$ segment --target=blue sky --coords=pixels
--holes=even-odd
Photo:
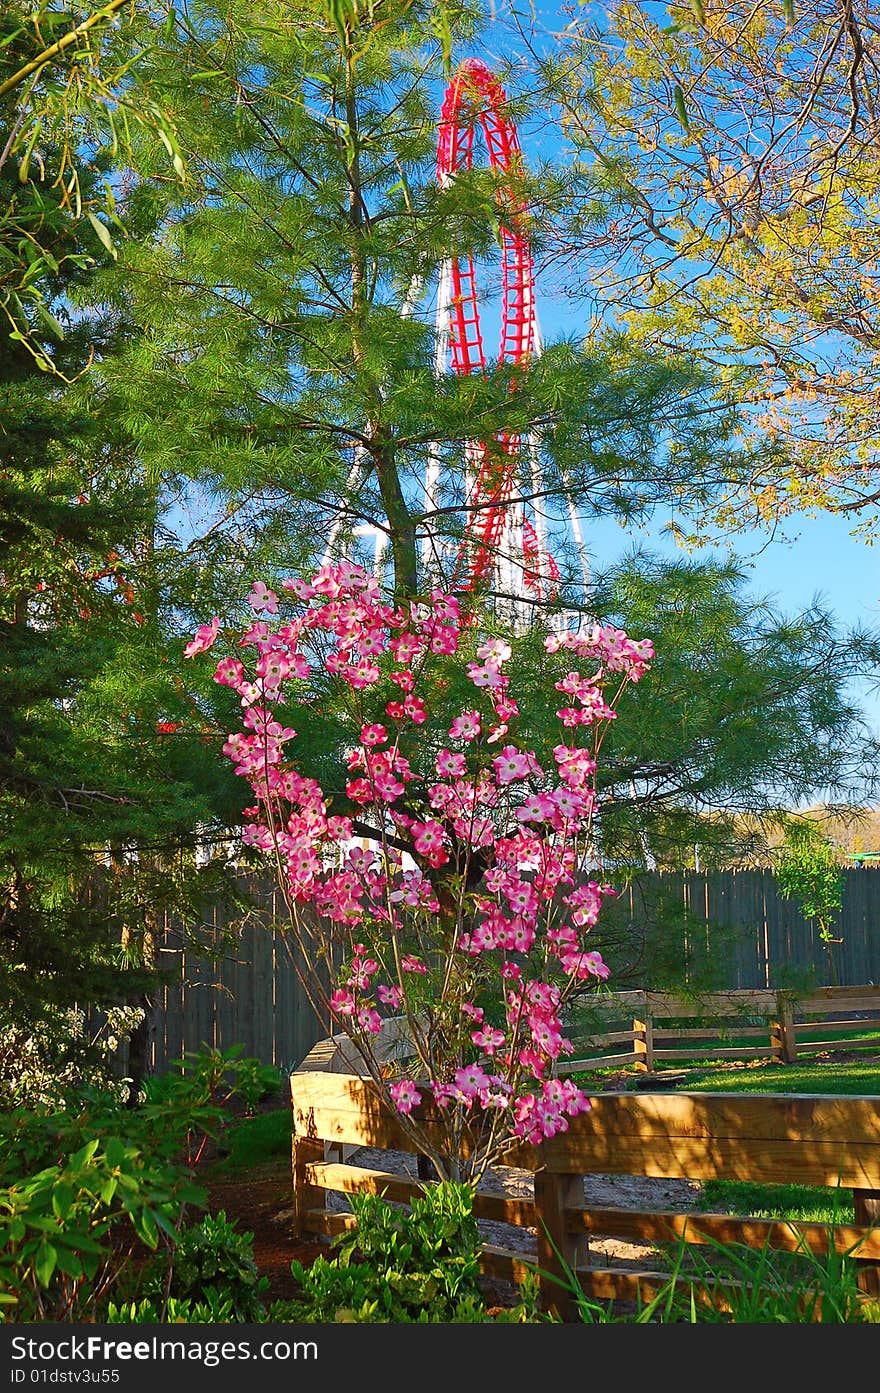
[[[753,532],[735,540],[734,553],[751,573],[750,592],[756,597],[769,599],[779,611],[790,615],[801,612],[818,600],[836,616],[842,629],[858,626],[880,630],[880,552],[852,534],[853,521],[825,513],[815,518],[789,518],[786,539]],[[611,519],[588,524],[585,540],[598,565],[607,562],[639,545],[672,557],[684,555],[659,525],[644,532],[627,532]],[[853,690],[876,734],[880,737],[880,691],[875,678],[856,685]],[[728,552],[708,546],[696,554],[698,558],[724,557]]]

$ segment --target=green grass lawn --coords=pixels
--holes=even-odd
[[[733,1062],[722,1067],[712,1061],[697,1062],[659,1070],[656,1076],[658,1088],[665,1087],[665,1075],[676,1074],[676,1088],[685,1091],[772,1093],[862,1094],[880,1096],[880,1061],[871,1058],[832,1062],[828,1061],[812,1062],[805,1060],[789,1065],[772,1062],[738,1066]],[[611,1076],[631,1087],[651,1091],[650,1077],[633,1071],[596,1070],[575,1075],[577,1083],[587,1091],[601,1090]]]
[[[216,1174],[226,1174],[250,1171],[281,1159],[290,1162],[291,1148],[291,1113],[289,1108],[281,1108],[233,1123],[226,1129],[222,1144],[229,1154],[211,1168]]]
[[[709,1063],[683,1069],[685,1077],[677,1086],[684,1091],[700,1091],[754,1093],[863,1094],[880,1096],[880,1063],[875,1059],[812,1063],[804,1061],[789,1065],[771,1063],[761,1067],[719,1068],[717,1064]]]
[[[716,1062],[676,1069],[676,1091],[750,1093],[844,1094],[880,1096],[880,1061],[873,1059],[843,1061],[801,1062],[790,1065],[770,1063],[756,1067],[728,1065],[720,1068]],[[726,1181],[708,1181],[703,1184],[698,1204],[703,1210],[753,1216],[799,1219],[804,1221],[854,1223],[852,1195],[849,1190],[818,1187],[757,1185],[750,1182]],[[586,1091],[602,1089],[603,1073],[579,1075],[578,1082]],[[632,1073],[631,1083],[646,1092],[651,1090],[650,1078]],[[658,1083],[664,1078],[661,1070]]]

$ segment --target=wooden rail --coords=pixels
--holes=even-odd
[[[599,1299],[650,1298],[668,1278],[668,1272],[598,1265],[590,1261],[589,1240],[599,1235],[648,1244],[721,1242],[794,1251],[805,1246],[814,1253],[855,1252],[864,1293],[880,1293],[880,1188],[880,1096],[704,1094],[680,1093],[594,1094],[590,1111],[573,1119],[569,1130],[538,1147],[522,1147],[509,1161],[535,1175],[533,1199],[475,1194],[475,1216],[537,1229],[537,1260],[544,1306],[571,1320],[577,1309],[564,1280],[564,1263],[574,1271],[585,1294]],[[346,1164],[338,1158],[360,1147],[407,1151],[409,1146],[394,1111],[378,1097],[369,1080],[356,1075],[307,1071],[291,1075],[295,1235],[330,1235],[353,1225],[353,1215],[327,1209],[327,1194],[371,1191],[405,1203],[426,1183],[393,1171]],[[854,1191],[856,1223],[833,1225],[674,1210],[650,1211],[584,1204],[583,1177],[594,1174],[692,1179],[746,1179],[761,1183],[840,1186]],[[519,1281],[532,1264],[520,1253],[486,1245],[480,1255],[484,1271]],[[422,1114],[430,1128],[431,1113]]]
[[[795,1063],[800,1056],[811,1056],[821,1051],[854,1052],[880,1049],[880,987],[868,986],[825,988],[803,997],[786,991],[744,990],[711,993],[689,999],[667,993],[644,991],[609,993],[598,999],[595,1010],[610,1028],[603,1031],[573,1031],[575,1054],[560,1063],[559,1072],[570,1073],[631,1065],[639,1072],[651,1073],[669,1063],[701,1060],[773,1057],[780,1063]]]

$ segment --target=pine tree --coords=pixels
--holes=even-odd
[[[708,407],[713,378],[680,357],[644,354],[621,332],[595,354],[561,341],[523,370],[436,379],[431,289],[444,256],[470,252],[493,266],[492,237],[500,216],[496,182],[477,167],[440,190],[434,172],[439,104],[447,74],[431,3],[347,7],[337,15],[315,0],[289,13],[267,6],[198,4],[150,60],[149,78],[178,134],[191,183],[185,191],[160,178],[153,146],[140,151],[130,206],[150,208],[160,234],[125,242],[111,276],[117,297],[142,330],[113,376],[98,370],[102,391],[131,430],[154,476],[190,473],[189,497],[204,499],[206,543],[194,542],[178,606],[199,623],[215,612],[228,617],[256,577],[269,581],[319,562],[336,532],[336,552],[359,553],[351,526],[362,523],[388,538],[389,588],[410,597],[446,581],[464,523],[464,450],[468,441],[538,431],[547,509],[640,519],[662,500],[695,507],[749,467],[729,432],[734,418]],[[607,831],[622,856],[640,848],[647,816],[659,851],[680,857],[698,799],[768,811],[776,798],[797,797],[816,775],[846,797],[865,772],[868,744],[849,759],[846,742],[859,743],[858,718],[842,689],[858,663],[875,661],[868,641],[834,635],[828,615],[788,622],[743,599],[739,578],[712,568],[630,569],[586,597],[572,555],[559,603],[657,637],[668,682],[638,700],[651,718],[636,717],[638,737],[621,751]],[[323,783],[346,737],[327,710],[297,712],[297,726]],[[451,15],[451,63],[478,44],[480,10]],[[423,491],[428,455],[438,448],[446,468],[440,512],[429,516]],[[643,796],[652,761],[674,768],[670,787],[651,800]],[[552,172],[523,181],[536,208],[552,190]],[[692,700],[670,700],[696,672],[705,672]],[[719,846],[734,847],[732,818],[715,828]],[[446,562],[433,571],[424,558],[429,538]],[[531,661],[539,683],[542,612]],[[711,653],[724,675],[719,682],[700,652]]]
[[[511,194],[476,164],[440,190],[435,175],[438,112],[447,76],[438,7],[427,0],[329,6],[317,0],[290,9],[234,2],[192,5],[171,38],[149,57],[148,78],[177,133],[190,184],[182,190],[161,179],[153,144],[133,162],[142,186],[132,197],[156,202],[161,233],[152,243],[130,242],[120,248],[116,290],[144,332],[131,346],[125,370],[105,385],[155,474],[168,476],[183,466],[219,504],[206,523],[240,535],[250,575],[262,563],[277,573],[319,560],[330,546],[373,560],[356,528],[386,539],[391,586],[399,596],[419,594],[433,582],[450,583],[465,520],[465,450],[475,437],[496,451],[500,434],[541,436],[543,503],[556,534],[572,498],[585,513],[645,514],[660,500],[702,496],[744,468],[723,413],[705,414],[708,385],[688,361],[639,354],[623,336],[602,356],[587,355],[571,342],[552,344],[527,368],[436,378],[432,294],[441,260],[468,252],[497,270],[497,228]],[[449,10],[452,63],[478,43],[480,8]],[[578,557],[565,557],[564,603],[581,599]],[[433,452],[442,461],[439,498],[426,499],[425,475]],[[517,193],[540,209],[543,182],[524,173]],[[527,494],[536,486],[523,456],[519,486]],[[539,250],[542,232],[537,214],[532,231]]]

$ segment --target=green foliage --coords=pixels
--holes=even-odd
[[[710,1240],[705,1252],[682,1245],[676,1254],[673,1277],[644,1310],[645,1319],[659,1319],[664,1323],[778,1324],[782,1323],[827,1324],[877,1323],[877,1303],[865,1299],[858,1286],[857,1267],[852,1252],[817,1255],[802,1243],[795,1252],[776,1251],[767,1246],[757,1249],[737,1244],[721,1244]],[[703,1295],[704,1290],[713,1292],[711,1300]]]
[[[377,1195],[352,1194],[351,1204],[358,1228],[333,1240],[340,1252],[334,1260],[319,1257],[307,1268],[297,1261],[290,1268],[302,1288],[302,1296],[293,1302],[272,1304],[272,1318],[308,1322],[400,1323],[473,1322],[486,1318],[478,1276],[479,1229],[472,1213],[472,1193],[468,1186],[441,1181],[413,1200],[410,1213]]]
[[[47,1167],[0,1190],[0,1291],[17,1298],[14,1314],[16,1320],[82,1320],[87,1310],[115,1281],[135,1238],[155,1249],[160,1233],[171,1234],[185,1204],[201,1203],[205,1194],[184,1169],[155,1150],[147,1128],[137,1128],[139,1145],[123,1136],[94,1137],[76,1151],[66,1151]]]
[[[838,976],[833,947],[843,941],[832,934],[833,925],[843,906],[844,873],[832,844],[812,822],[803,821],[789,823],[783,843],[776,856],[774,872],[782,898],[795,899],[804,918],[816,921],[818,934],[827,954],[831,984],[837,985]]]
[[[124,1108],[113,1093],[81,1092],[64,1107],[20,1107],[0,1113],[0,1291],[15,1297],[14,1319],[75,1320],[132,1282],[127,1264],[138,1242],[157,1250],[160,1238],[174,1255],[182,1232],[176,1292],[197,1304],[222,1302],[231,1297],[238,1319],[259,1307],[262,1290],[247,1235],[237,1235],[222,1215],[190,1230],[181,1230],[187,1207],[204,1205],[205,1193],[194,1174],[208,1138],[219,1138],[240,1078],[245,1096],[250,1096],[262,1070],[238,1048],[228,1052],[206,1051],[186,1057],[138,1108]],[[151,1279],[161,1292],[170,1260],[156,1256]],[[132,1300],[152,1297],[151,1289],[125,1295]],[[221,1290],[211,1294],[212,1277]]]
[[[811,822],[791,823],[787,830],[786,837],[776,859],[775,874],[782,897],[796,899],[804,916],[828,923],[842,908],[844,875],[833,845]]]
[[[0,220],[0,331],[30,356],[36,368],[63,381],[71,380],[46,346],[46,336],[63,342],[66,330],[53,313],[57,278],[89,270],[105,253],[117,257],[115,240],[125,233],[110,180],[105,175],[109,156],[123,159],[134,129],[160,144],[178,179],[185,176],[172,121],[138,82],[152,21],[124,0],[109,0],[84,16],[75,6],[50,0],[29,4],[8,0],[0,23],[0,114],[4,135],[0,166],[10,187]]]
[[[253,1233],[239,1233],[234,1223],[227,1220],[225,1210],[215,1215],[206,1214],[195,1224],[188,1226],[171,1236],[173,1245],[169,1258],[158,1254],[139,1283],[139,1296],[161,1303],[167,1294],[179,1303],[185,1302],[217,1309],[221,1304],[230,1310],[226,1319],[247,1322],[259,1320],[264,1313],[264,1296],[269,1281],[259,1276],[253,1252]]]
[[[212,1289],[202,1300],[170,1297],[165,1304],[161,1300],[145,1298],[119,1302],[109,1302],[104,1318],[108,1324],[189,1324],[210,1325],[235,1321],[232,1299]],[[266,1317],[259,1312],[251,1318],[255,1323]]]
[[[584,1294],[572,1269],[564,1264],[560,1285],[573,1298],[577,1319],[586,1324],[685,1324],[876,1323],[880,1318],[880,1303],[865,1297],[858,1287],[858,1270],[851,1252],[814,1255],[804,1243],[792,1252],[710,1241],[699,1247],[682,1239],[664,1255],[670,1274],[650,1299],[639,1297],[634,1314],[621,1314],[611,1302],[600,1303]]]
[[[197,867],[192,849],[198,822],[209,825],[230,786],[192,725],[192,704],[168,658],[162,575],[154,560],[153,539],[163,503],[136,458],[136,446],[90,386],[72,384],[96,356],[109,368],[128,331],[123,317],[102,309],[96,258],[86,267],[65,259],[57,245],[57,269],[39,293],[50,299],[67,326],[60,341],[29,319],[27,323],[58,371],[42,374],[20,342],[0,334],[0,705],[0,992],[3,1028],[53,1033],[41,1018],[67,1006],[141,1006],[156,973],[141,945],[166,907],[189,925],[201,919],[204,891],[219,890],[222,866]],[[0,202],[4,202],[11,178],[9,166],[0,171]],[[156,733],[165,724],[179,729],[163,740]],[[99,174],[81,172],[83,188]],[[72,234],[62,218],[60,242]]]
[[[880,656],[876,635],[841,631],[832,614],[818,605],[792,617],[746,591],[744,571],[732,564],[664,560],[641,550],[624,558],[596,580],[596,612],[632,634],[650,634],[657,654],[649,675],[626,695],[626,719],[614,723],[603,746],[600,776],[607,796],[601,824],[609,858],[644,867],[648,853],[660,868],[692,868],[697,855],[702,869],[767,861],[769,835],[780,822],[779,808],[794,806],[820,790],[827,799],[871,799],[878,766],[878,743],[850,695],[850,682],[877,667]]]
[[[203,1046],[198,1052],[188,1052],[162,1076],[148,1080],[145,1089],[145,1101],[140,1111],[142,1115],[175,1116],[184,1121],[184,1158],[188,1164],[199,1164],[209,1140],[218,1138],[222,1130],[232,1124],[228,1106],[235,1101],[247,1111],[275,1084],[277,1072],[261,1064],[256,1058],[244,1055],[242,1045],[236,1045],[225,1051]]]
[[[246,1116],[252,1117],[256,1111],[258,1104],[277,1095],[283,1084],[286,1076],[278,1067],[261,1063],[258,1058],[243,1058],[236,1061],[235,1084],[236,1096],[242,1105]]]
[[[224,1135],[224,1146],[228,1151],[228,1157],[216,1163],[217,1169],[233,1172],[245,1172],[282,1157],[289,1158],[291,1142],[291,1119],[289,1107],[263,1112],[259,1116],[244,1119],[231,1125]]]
[[[177,1171],[114,1137],[102,1144],[95,1139],[60,1165],[41,1171],[26,1182],[0,1192],[0,1233],[5,1251],[0,1259],[0,1283],[5,1291],[18,1297],[17,1318],[44,1320],[77,1319],[103,1283],[113,1258],[109,1238],[126,1218],[135,1235],[151,1248],[156,1246],[160,1232],[171,1233],[182,1204],[200,1201],[203,1191],[180,1178]]]
[[[146,333],[128,346],[125,370],[112,374],[95,365],[102,391],[134,434],[154,476],[175,477],[185,467],[215,520],[189,548],[186,561],[207,615],[224,612],[243,572],[272,579],[321,556],[331,535],[338,550],[365,555],[369,545],[351,531],[362,520],[388,527],[391,582],[398,593],[416,594],[430,581],[421,564],[422,545],[432,533],[438,562],[449,572],[464,529],[461,486],[465,447],[478,420],[491,450],[500,432],[525,436],[538,426],[548,511],[565,513],[570,498],[590,515],[647,516],[659,500],[713,491],[720,473],[743,467],[725,415],[706,419],[706,381],[687,356],[641,355],[623,335],[589,355],[574,342],[551,343],[535,361],[517,366],[515,391],[510,367],[436,378],[430,288],[450,251],[485,260],[490,281],[498,266],[498,224],[512,198],[536,208],[530,228],[538,251],[543,234],[540,210],[559,175],[550,168],[498,178],[476,166],[440,189],[436,181],[437,85],[444,80],[446,59],[471,52],[486,17],[485,6],[414,1],[388,10],[359,6],[354,30],[328,23],[325,6],[309,2],[262,23],[242,0],[190,9],[150,55],[148,72],[160,105],[172,112],[186,166],[199,169],[202,197],[160,178],[152,141],[136,150],[127,212],[150,208],[160,233],[126,242],[106,281]],[[436,508],[424,495],[424,469],[434,448],[443,459]],[[566,603],[581,598],[579,557],[562,556]],[[526,117],[536,111],[512,66],[506,78],[515,112]],[[531,494],[529,463],[523,455],[518,483]]]
[[[40,1019],[26,1025],[0,1008],[0,1108],[58,1106],[60,1100],[94,1090],[114,1092],[122,1103],[129,1099],[131,1080],[119,1077],[116,1061],[120,1047],[143,1020],[143,1011],[137,1008],[111,1007],[100,1027],[88,1031],[84,1013],[73,1008],[53,1010],[49,1007]]]

